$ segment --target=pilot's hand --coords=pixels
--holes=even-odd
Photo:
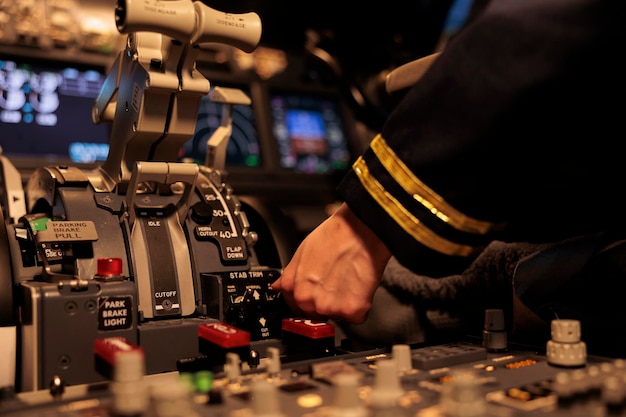
[[[286,302],[296,315],[319,319],[345,320],[352,323],[362,323],[367,317],[375,291],[379,284],[386,265],[391,257],[391,253],[378,237],[363,223],[355,215],[345,203],[340,208],[307,236],[299,246],[290,262],[285,268],[281,277],[271,285],[274,290],[281,291]]]

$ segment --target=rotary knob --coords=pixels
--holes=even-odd
[[[213,210],[211,206],[203,202],[196,202],[191,208],[191,219],[198,224],[203,225],[207,225],[211,223],[213,216]]]
[[[552,339],[547,342],[546,351],[548,362],[553,365],[568,367],[575,367],[584,366],[586,362],[586,345],[581,339],[580,323],[578,320],[564,319],[560,319],[551,321],[551,333]]]

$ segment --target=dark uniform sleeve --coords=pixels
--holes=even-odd
[[[626,90],[620,56],[624,50],[625,2],[618,0],[495,0],[450,42],[420,80],[407,93],[363,155],[358,158],[338,189],[355,214],[377,233],[402,264],[416,272],[436,276],[457,273],[466,266],[494,239],[546,242],[616,226],[623,222],[624,204],[622,200],[624,173],[620,148],[624,138],[623,115]]]

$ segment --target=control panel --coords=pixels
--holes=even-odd
[[[0,409],[13,417],[44,415],[53,417],[82,415],[119,416],[250,416],[259,417],[324,416],[347,417],[358,416],[475,417],[520,416],[626,416],[626,360],[586,356],[578,322],[571,320],[552,321],[552,337],[545,349],[533,350],[501,343],[488,336],[481,340],[469,340],[435,345],[416,345],[396,344],[386,348],[354,352],[343,350],[334,343],[334,328],[332,324],[307,320],[285,319],[282,326],[284,337],[280,345],[266,346],[263,350],[251,343],[247,333],[222,323],[202,324],[198,333],[204,355],[203,360],[181,363],[177,372],[145,376],[146,351],[121,338],[109,338],[98,340],[93,351],[100,363],[99,372],[111,379],[104,384],[66,388],[61,379],[53,380],[48,389],[0,400]]]
[[[111,42],[62,36],[74,17],[72,2],[18,2],[0,7],[0,16],[24,16],[4,26],[0,75],[2,94],[0,117],[4,133],[56,142],[46,129],[55,126],[68,145],[70,159],[56,159],[49,165],[38,164],[26,174],[13,164],[29,146],[28,141],[0,139],[0,208],[0,415],[12,417],[144,417],[384,417],[521,417],[538,415],[580,417],[626,416],[626,359],[590,357],[577,320],[553,320],[552,337],[545,346],[531,348],[509,344],[502,310],[487,310],[482,340],[469,339],[443,343],[354,349],[350,340],[342,339],[335,324],[294,317],[271,284],[279,277],[287,257],[265,208],[239,195],[229,179],[229,143],[237,136],[235,158],[259,194],[270,188],[283,199],[296,199],[278,187],[276,178],[286,179],[303,194],[313,194],[320,189],[309,187],[314,177],[325,182],[348,168],[350,156],[338,101],[311,89],[305,94],[244,82],[214,86],[198,68],[204,44],[221,45],[248,54],[258,47],[262,24],[257,13],[225,13],[193,0],[117,0],[111,14],[116,31],[127,38],[107,71],[90,67],[49,66],[43,57],[48,50],[81,51],[105,55]],[[73,136],[66,116],[87,108],[92,125],[107,128]],[[11,47],[25,44],[42,51],[36,65],[10,53]],[[262,60],[276,77],[283,69],[283,55]],[[47,13],[46,36],[38,34],[35,24]],[[252,112],[250,94],[268,99]],[[42,148],[39,162],[53,154],[49,148]],[[275,140],[275,149],[268,145],[269,131]]]
[[[214,87],[210,98],[221,105],[224,116],[218,129],[205,142],[207,157],[204,164],[179,161],[179,149],[193,134],[201,102],[210,94],[210,82],[195,68],[200,43],[220,43],[246,51],[254,50],[260,40],[261,22],[256,13],[229,14],[190,0],[160,1],[125,1],[118,2],[111,15],[119,32],[127,35],[127,42],[101,83],[90,112],[93,124],[110,124],[109,150],[103,163],[90,167],[63,163],[37,167],[23,184],[10,158],[0,155],[0,202],[1,303],[0,332],[5,351],[0,360],[0,385],[18,393],[42,390],[58,379],[71,386],[107,380],[96,368],[93,344],[103,338],[119,337],[145,350],[145,373],[154,374],[176,371],[179,359],[199,356],[198,325],[222,322],[246,332],[252,342],[279,340],[286,309],[280,296],[269,287],[279,275],[283,262],[275,240],[253,206],[243,203],[226,180],[225,152],[232,130],[232,106],[251,104],[245,93],[235,88]],[[34,73],[11,66],[13,74],[23,74],[30,81],[18,83],[20,95],[33,86]],[[260,238],[256,225],[262,230],[263,248],[258,254],[255,247]],[[36,118],[40,115],[21,108],[16,114]]]

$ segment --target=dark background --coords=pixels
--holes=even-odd
[[[242,13],[254,10],[261,17],[263,28],[261,44],[291,51],[302,51],[306,38],[305,34],[307,29],[313,29],[323,36],[325,48],[339,59],[347,76],[357,73],[375,73],[383,69],[397,66],[417,58],[431,53],[437,44],[452,0],[390,0],[373,4],[361,1],[323,0],[308,2],[289,0],[274,0],[270,1],[250,0],[235,1],[229,0],[203,0],[204,4],[225,12]]]

